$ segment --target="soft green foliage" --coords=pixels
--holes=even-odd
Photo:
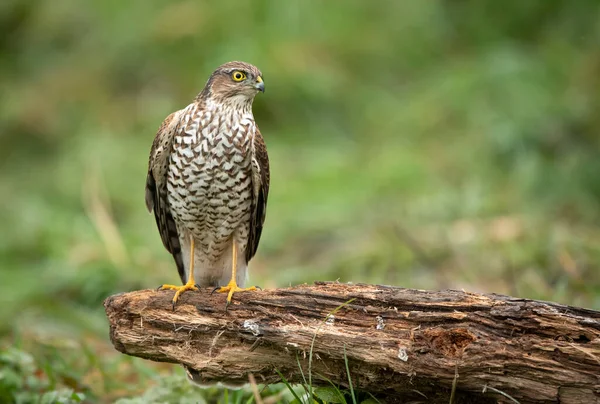
[[[186,404],[221,403],[225,404],[230,403],[246,403],[254,400],[252,393],[249,389],[234,390],[225,392],[217,388],[213,388],[202,390],[185,381],[181,374],[177,374],[173,376],[168,376],[160,379],[157,385],[150,388],[141,395],[137,397],[117,400],[116,404],[134,404],[157,403],[176,403]],[[273,395],[277,395],[284,388],[278,385],[270,387],[268,391],[263,391],[262,397],[266,398]]]
[[[36,365],[32,356],[28,353],[15,348],[10,348],[0,352],[0,401],[4,403],[12,402],[21,403],[29,403],[33,402],[41,404],[50,404],[59,403],[69,404],[82,402],[85,398],[85,394],[80,392],[75,392],[73,388],[63,388],[55,389],[56,385],[56,380],[51,377],[56,376],[60,372],[48,373],[48,379],[38,377],[40,370]]]
[[[326,404],[349,404],[353,403],[368,404],[378,404],[378,400],[371,397],[364,393],[360,395],[365,397],[363,398],[359,396],[359,400],[357,401],[354,396],[353,391],[345,391],[335,387],[319,387],[314,390],[314,396]]]
[[[239,59],[257,64],[264,73],[266,92],[255,101],[255,115],[269,148],[273,176],[266,225],[259,251],[251,266],[251,281],[266,288],[319,280],[383,283],[419,288],[450,288],[503,293],[600,309],[600,146],[600,2],[594,0],[462,1],[295,1],[235,0],[222,1],[6,0],[0,2],[0,213],[0,346],[2,350],[0,401],[7,402],[97,402],[160,400],[225,397],[222,389],[202,391],[188,387],[179,368],[124,357],[111,348],[101,301],[110,294],[179,281],[173,263],[161,244],[153,218],[144,210],[143,195],[148,153],[154,133],[165,115],[186,105],[202,87],[211,71],[225,61]],[[230,400],[247,401],[250,391],[229,393]]]
[[[334,387],[320,387],[314,389],[314,395],[318,398],[325,402],[335,404],[340,404],[345,403],[345,397],[341,394],[340,390]]]

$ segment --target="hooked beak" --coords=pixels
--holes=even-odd
[[[256,81],[255,88],[259,91],[263,92],[264,94],[265,88],[264,83],[262,77],[260,76],[259,75],[256,79]]]

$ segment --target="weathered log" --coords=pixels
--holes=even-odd
[[[334,283],[319,283],[288,288],[235,294],[233,303],[226,313],[223,294],[210,295],[208,289],[184,294],[173,312],[170,301],[174,292],[146,290],[111,296],[105,302],[112,342],[119,352],[156,361],[178,363],[191,367],[196,382],[238,384],[248,382],[248,374],[252,373],[260,384],[281,382],[276,369],[292,383],[302,383],[301,365],[306,379],[310,370],[313,385],[329,385],[328,379],[342,386],[349,386],[345,363],[347,358],[354,387],[374,394],[390,402],[448,403],[454,386],[454,402],[492,403],[499,402],[540,403],[600,403],[600,312],[557,304],[497,295],[486,295],[449,290],[436,292],[371,285],[354,285]]]

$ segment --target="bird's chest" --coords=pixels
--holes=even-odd
[[[243,117],[216,117],[215,113],[208,112],[196,116],[192,115],[182,122],[181,129],[175,137],[170,159],[168,181],[169,201],[175,220],[186,225],[191,230],[199,233],[212,232],[216,229],[227,232],[228,228],[234,229],[247,220],[250,212],[252,186],[251,157],[251,146],[255,128],[254,121]]]

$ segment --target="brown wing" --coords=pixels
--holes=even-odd
[[[171,147],[179,118],[179,110],[166,118],[161,125],[156,135],[151,148],[145,193],[145,199],[147,208],[150,212],[154,211],[155,220],[164,246],[173,256],[177,266],[178,272],[184,284],[185,280],[184,268],[179,238],[175,222],[170,211],[167,196],[167,176]]]
[[[256,253],[260,239],[265,219],[270,179],[269,162],[265,142],[260,132],[257,127],[254,139],[253,147],[252,176],[253,194],[251,220],[248,244],[246,251],[246,262],[250,261]]]

